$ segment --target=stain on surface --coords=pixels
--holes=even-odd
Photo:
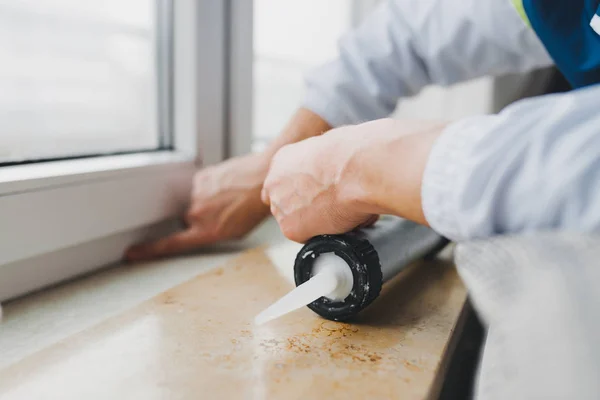
[[[409,361],[404,361],[403,363],[405,367],[409,370],[413,372],[419,372],[422,370],[417,365]]]
[[[177,301],[175,297],[167,294],[167,295],[164,296],[163,303],[166,304],[177,304]]]
[[[100,398],[164,398],[197,399],[200,392],[205,398],[245,398],[268,399],[304,398],[383,399],[389,398],[420,399],[427,396],[445,348],[466,297],[464,289],[453,269],[448,267],[424,268],[414,271],[375,302],[372,311],[350,324],[323,320],[306,307],[258,328],[252,324],[253,317],[290,289],[284,280],[274,269],[262,251],[250,251],[227,266],[200,276],[174,288],[139,306],[32,356],[0,372],[0,395],[19,392],[19,399],[58,397],[63,399]],[[89,391],[102,381],[102,391]]]

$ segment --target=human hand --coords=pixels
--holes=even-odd
[[[350,161],[354,156],[366,139],[363,130],[354,126],[333,129],[324,135],[308,139],[301,142],[283,147],[274,155],[261,195],[263,202],[269,205],[272,212],[285,236],[294,241],[303,242],[316,235],[342,233],[349,231],[361,225],[372,223],[378,216],[374,213],[366,210],[352,200],[352,196],[346,196],[352,180],[349,174]]]
[[[190,205],[185,217],[187,229],[156,241],[134,246],[127,250],[124,258],[129,261],[140,261],[175,254],[224,240],[241,238],[248,233],[269,214],[269,209],[261,202],[260,193],[268,166],[268,160],[264,155],[254,154],[246,156],[234,158],[214,166],[207,167],[197,172],[194,178]]]
[[[323,135],[281,148],[274,156],[260,197],[270,208],[285,236],[294,241],[303,242],[316,235],[344,233],[374,221],[378,214],[394,214],[425,224],[420,201],[420,188],[422,175],[432,143],[442,131],[444,124],[425,121],[395,121],[388,118],[359,125],[337,128]]]

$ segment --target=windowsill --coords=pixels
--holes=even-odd
[[[7,229],[0,233],[0,283],[7,282],[4,271],[12,265],[55,252],[86,244],[113,235],[138,229],[181,214],[189,200],[192,178],[195,168],[191,157],[179,152],[154,152],[135,154],[49,162],[0,168],[0,220]],[[11,298],[24,292],[6,294],[7,289],[0,288],[0,299]],[[117,260],[119,255],[115,254],[111,263]],[[55,282],[53,278],[42,284]]]
[[[273,220],[269,220],[244,240],[233,244],[217,246],[201,253],[132,266],[120,266],[106,269],[7,303],[3,306],[4,318],[0,326],[0,368],[3,368],[56,343],[78,332],[91,327],[197,275],[223,264],[227,260],[237,255],[244,250],[268,243],[273,244],[284,239]]]
[[[54,161],[4,167],[0,171],[0,196],[12,193],[18,193],[52,187],[70,185],[83,181],[106,179],[125,172],[133,172],[149,168],[180,163],[188,163],[193,162],[193,157],[173,151],[155,151],[157,152],[138,153],[123,155],[103,156],[69,160]]]
[[[196,398],[199,392],[215,398],[263,397],[267,393],[313,398],[320,395],[348,395],[352,397],[436,397],[464,323],[465,289],[448,260],[428,261],[395,278],[367,314],[350,324],[325,321],[306,308],[264,326],[254,326],[251,318],[288,290],[289,280],[275,272],[265,256],[273,259],[273,249],[286,248],[285,257],[296,255],[294,249],[279,244],[282,237],[271,220],[238,247],[153,263],[131,268],[117,268],[8,304],[6,323],[0,327],[0,343],[5,367],[0,367],[0,391],[15,398],[62,397],[76,399],[94,397],[161,397]],[[270,249],[246,252],[233,263],[224,261],[244,248],[253,247],[267,242]],[[208,272],[212,266],[227,264]]]

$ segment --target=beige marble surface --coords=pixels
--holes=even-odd
[[[7,303],[3,305],[4,317],[0,324],[0,369],[5,367],[77,333],[89,328],[113,316],[121,313],[167,290],[192,278],[222,265],[246,250],[268,244],[269,248],[277,248],[286,241],[273,219],[269,219],[244,240],[212,246],[187,255],[133,265],[119,265],[100,270],[93,273],[43,290]]]
[[[0,399],[83,399],[128,398],[151,399],[219,399],[238,398],[267,399],[326,398],[330,399],[425,398],[433,386],[438,368],[465,300],[465,291],[452,266],[439,262],[422,263],[388,285],[380,297],[356,323],[344,324],[322,320],[308,309],[304,309],[257,328],[250,322],[256,314],[290,289],[289,283],[277,273],[261,248],[246,253],[226,265],[199,276],[82,332],[72,335],[13,364],[0,371]]]

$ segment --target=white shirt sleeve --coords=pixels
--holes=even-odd
[[[349,33],[340,43],[340,55],[338,59],[315,70],[307,78],[307,95],[304,106],[321,116],[332,126],[357,123],[387,116],[393,111],[399,98],[413,95],[429,84],[447,85],[486,75],[498,75],[513,72],[524,72],[553,63],[535,33],[521,19],[509,0],[385,0],[365,21],[359,28]]]
[[[493,235],[559,229],[565,231],[600,232],[600,84],[590,88],[560,95],[550,95],[519,101],[497,115],[473,117],[459,121],[447,127],[434,145],[425,170],[422,187],[422,203],[427,222],[438,232],[455,241],[488,237]]]

